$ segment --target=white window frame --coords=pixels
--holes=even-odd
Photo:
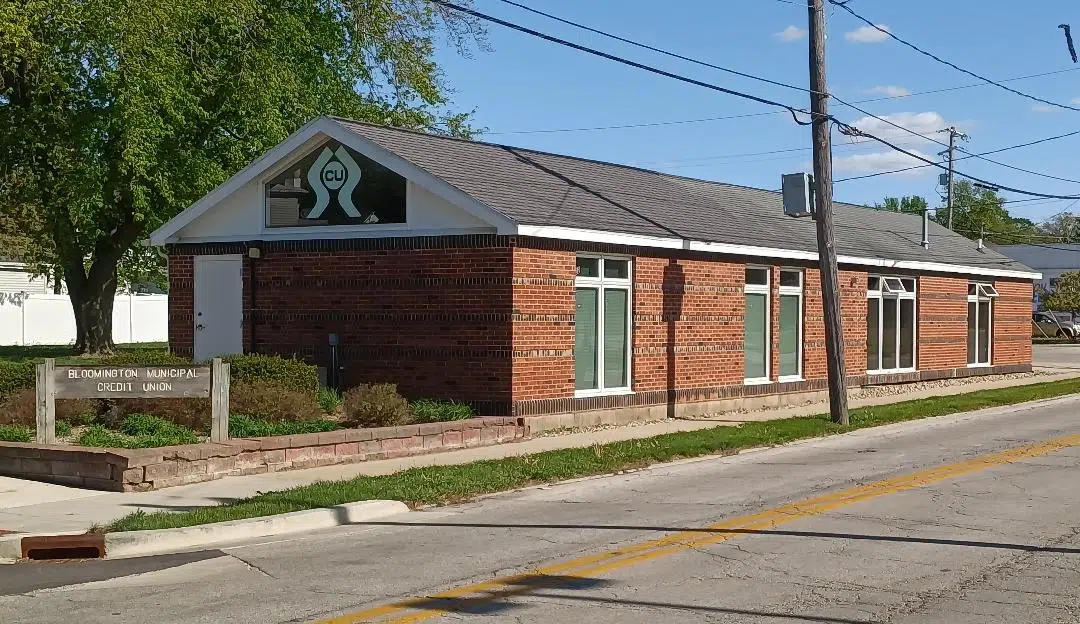
[[[992,366],[993,358],[994,316],[994,301],[999,295],[993,284],[982,282],[972,282],[968,285],[975,285],[975,294],[967,294],[967,303],[976,302],[975,319],[976,326],[974,352],[976,361],[967,363],[967,368],[984,368]],[[984,305],[989,306],[990,312],[988,316],[990,325],[987,329],[988,343],[987,348],[987,362],[978,362],[979,352],[979,333],[978,328],[979,308]],[[972,322],[969,317],[968,323]],[[971,357],[969,353],[968,360]]]
[[[745,282],[745,271],[744,275],[744,294],[765,294],[765,334],[764,357],[765,369],[763,377],[744,379],[744,385],[759,385],[772,383],[771,376],[771,356],[772,328],[771,324],[772,310],[771,306],[772,302],[771,288],[772,284],[772,267],[760,265],[746,265],[745,270],[765,270],[766,280],[765,285],[757,284],[749,284]],[[745,300],[744,302],[744,341],[745,335]],[[746,347],[744,342],[744,359],[746,352]]]
[[[597,351],[596,355],[597,369],[597,389],[575,389],[575,398],[632,394],[633,304],[633,258],[629,256],[605,254],[583,254],[576,254],[575,260],[589,258],[598,260],[598,277],[575,276],[575,299],[578,288],[595,288],[598,292]],[[608,388],[604,387],[604,344],[605,325],[604,320],[605,290],[625,290],[627,294],[626,334],[627,338],[625,367],[626,371],[626,386]],[[605,260],[625,261],[627,265],[627,275],[626,279],[616,278],[608,278],[604,276]],[[575,342],[575,359],[577,354]]]
[[[878,338],[878,368],[866,370],[868,375],[875,375],[914,372],[918,369],[918,311],[917,302],[918,280],[907,277],[870,274],[869,279],[878,278],[879,290],[871,290],[868,285],[867,296],[868,305],[878,305],[878,324],[877,328]],[[897,363],[900,363],[901,355],[900,300],[913,300],[912,356],[912,367],[880,368],[883,362],[884,314],[883,299],[897,299],[897,305],[896,312],[897,316],[896,323],[897,328],[896,345]],[[891,284],[894,280],[899,281],[902,290],[895,289],[895,282]],[[914,290],[907,290],[907,282],[911,282]],[[869,313],[866,320],[869,321]]]
[[[803,374],[804,308],[804,296],[805,270],[797,268],[780,268],[781,278],[779,285],[779,296],[798,296],[797,349],[796,355],[797,369],[795,375],[782,375],[778,377],[778,382],[796,382],[804,380]],[[783,286],[783,273],[793,273],[799,276],[799,286]]]

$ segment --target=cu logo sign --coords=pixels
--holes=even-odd
[[[324,184],[329,190],[337,190],[346,182],[347,174],[345,167],[341,162],[335,160],[327,163],[323,168],[321,176]]]
[[[306,217],[308,219],[320,219],[331,202],[331,192],[335,192],[336,202],[347,216],[353,218],[362,217],[354,204],[352,195],[361,178],[361,171],[357,162],[353,159],[344,146],[340,146],[333,152],[329,147],[325,147],[308,171],[307,178],[316,196],[316,203]]]

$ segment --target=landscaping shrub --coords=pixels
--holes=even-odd
[[[421,399],[411,403],[411,409],[416,421],[422,423],[443,422],[468,419],[475,416],[473,409],[468,405],[451,401],[446,401],[430,399]]]
[[[35,435],[34,429],[30,427],[21,425],[0,425],[0,441],[5,442],[14,442],[29,443],[34,441]]]
[[[70,436],[73,432],[73,428],[72,424],[65,420],[57,420],[55,423],[55,433],[56,437],[61,438]]]
[[[194,431],[209,432],[211,423],[211,408],[210,399],[178,398],[133,398],[101,401],[103,405],[98,422],[112,428],[119,429],[127,417],[137,414],[148,414],[159,417],[171,423]]]
[[[35,385],[35,362],[10,362],[0,360],[0,400],[22,389],[33,389]]]
[[[320,408],[328,414],[335,414],[340,408],[342,404],[342,396],[338,391],[332,388],[320,387],[317,398]]]
[[[241,438],[277,436],[333,431],[339,427],[339,423],[325,419],[320,419],[300,421],[276,420],[276,421],[257,418],[244,414],[231,414],[229,422],[229,435],[233,438]]]
[[[374,427],[404,425],[414,422],[407,400],[399,394],[395,384],[375,384],[359,386],[346,391],[343,397],[343,410],[349,425],[360,427]]]
[[[0,401],[0,424],[9,424],[36,427],[36,394],[33,388],[20,390]],[[99,408],[99,402],[85,399],[62,399],[55,402],[55,417],[58,422],[62,420],[77,424],[88,424],[93,421]]]
[[[131,414],[124,419],[120,426],[120,431],[114,431],[100,424],[91,425],[78,438],[77,443],[84,446],[126,448],[146,448],[199,443],[199,438],[192,430],[159,417],[145,414]]]
[[[180,356],[172,354],[162,349],[143,348],[141,349],[126,349],[118,351],[112,355],[102,356],[92,356],[64,359],[65,363],[81,365],[143,366],[156,366],[187,365],[192,364],[190,360]]]
[[[301,392],[289,387],[281,386],[271,382],[244,382],[230,386],[230,412],[267,420],[302,421],[320,419],[325,415],[314,393]]]
[[[230,376],[233,384],[248,383],[262,383],[275,385],[315,397],[319,386],[317,367],[296,359],[289,359],[276,356],[253,354],[228,356],[222,359],[231,365]]]

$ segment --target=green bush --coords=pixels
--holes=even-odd
[[[192,364],[190,360],[160,349],[142,348],[144,349],[125,349],[108,356],[90,356],[74,358],[64,361],[74,365],[100,365],[123,366],[163,366]]]
[[[343,408],[348,425],[360,427],[377,427],[402,425],[414,422],[407,400],[398,393],[395,384],[375,384],[373,385],[362,385],[346,391],[343,397]]]
[[[35,385],[35,362],[10,362],[0,360],[0,400],[21,390],[26,389],[34,390]]]
[[[35,435],[34,429],[27,426],[19,425],[0,425],[0,441],[7,442],[14,442],[29,443],[34,441]]]
[[[339,410],[342,404],[342,396],[338,391],[332,388],[324,387],[320,387],[318,393],[317,401],[321,409],[328,414],[334,414]]]
[[[147,414],[159,417],[171,423],[194,431],[209,432],[211,421],[211,407],[209,398],[133,398],[103,401],[103,407],[97,422],[116,429],[122,428],[124,422],[130,415]]]
[[[451,401],[446,401],[430,399],[421,399],[411,403],[411,410],[417,422],[423,423],[452,421],[469,419],[475,416],[474,410],[468,405]]]
[[[276,385],[315,397],[319,384],[317,367],[310,365],[299,360],[258,354],[232,355],[222,359],[231,366],[230,376],[233,383],[263,383]]]
[[[55,435],[59,438],[67,437],[73,434],[73,428],[72,424],[64,420],[57,420],[55,423]]]
[[[0,424],[9,424],[36,427],[36,394],[34,388],[20,390],[5,398],[0,400]],[[99,406],[99,402],[94,400],[80,399],[60,399],[55,402],[55,416],[58,422],[62,420],[80,424],[88,424],[95,419]]]
[[[339,423],[325,419],[319,419],[302,421],[272,420],[257,418],[244,414],[230,414],[229,423],[229,435],[233,438],[244,438],[291,435],[332,431],[339,428]]]
[[[142,414],[132,414],[125,418],[121,426],[121,431],[114,431],[100,424],[90,425],[78,438],[77,443],[84,446],[118,448],[148,448],[199,443],[199,438],[192,430],[175,424],[157,416]]]
[[[239,382],[230,388],[230,412],[247,415],[267,420],[300,421],[321,419],[325,414],[320,406],[314,393],[303,392],[271,382]]]

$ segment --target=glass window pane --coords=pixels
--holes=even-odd
[[[973,295],[977,294],[977,285],[972,283],[969,283],[968,288],[968,295]]]
[[[880,369],[879,351],[879,335],[880,307],[881,299],[868,299],[867,328],[867,370],[876,370]]]
[[[914,293],[916,289],[915,284],[915,279],[903,279],[902,282],[904,287],[907,292]]]
[[[622,260],[604,259],[604,277],[611,279],[627,279],[629,275],[628,260]]]
[[[915,301],[908,299],[899,301],[900,309],[900,368],[914,368],[914,363],[915,309]]]
[[[794,295],[780,295],[780,366],[779,375],[784,376],[795,376],[799,374],[799,327],[800,303],[801,297]]]
[[[747,268],[745,271],[745,280],[746,284],[761,285],[768,285],[769,281],[768,277],[769,269],[753,268]]]
[[[986,297],[997,297],[998,293],[992,284],[983,284],[979,285],[979,294]]]
[[[977,313],[978,303],[974,301],[968,301],[968,330],[967,334],[968,350],[968,363],[972,364],[976,363],[976,339]]]
[[[598,305],[598,293],[597,289],[578,288],[576,292],[575,341],[574,349],[576,389],[581,390],[594,389],[598,388],[597,367]]]
[[[801,272],[795,271],[782,271],[780,274],[780,286],[787,287],[797,287],[801,286]]]
[[[992,304],[984,301],[979,303],[978,326],[978,363],[983,364],[990,364],[991,317],[991,312]]]
[[[604,289],[604,388],[620,388],[628,386],[627,371],[627,350],[628,300],[629,294],[628,290],[612,289]]]
[[[884,291],[891,293],[901,293],[905,290],[902,281],[896,278],[884,278]]]
[[[898,367],[897,340],[897,317],[898,303],[895,298],[884,298],[882,302],[882,369],[894,369]]]
[[[745,375],[747,379],[766,378],[766,346],[767,334],[766,329],[767,295],[761,294],[747,294],[745,308]]]
[[[599,277],[599,259],[595,258],[587,258],[577,257],[577,276],[582,277]]]
[[[868,290],[872,291],[876,291],[880,290],[880,277],[870,276],[868,279]]]

